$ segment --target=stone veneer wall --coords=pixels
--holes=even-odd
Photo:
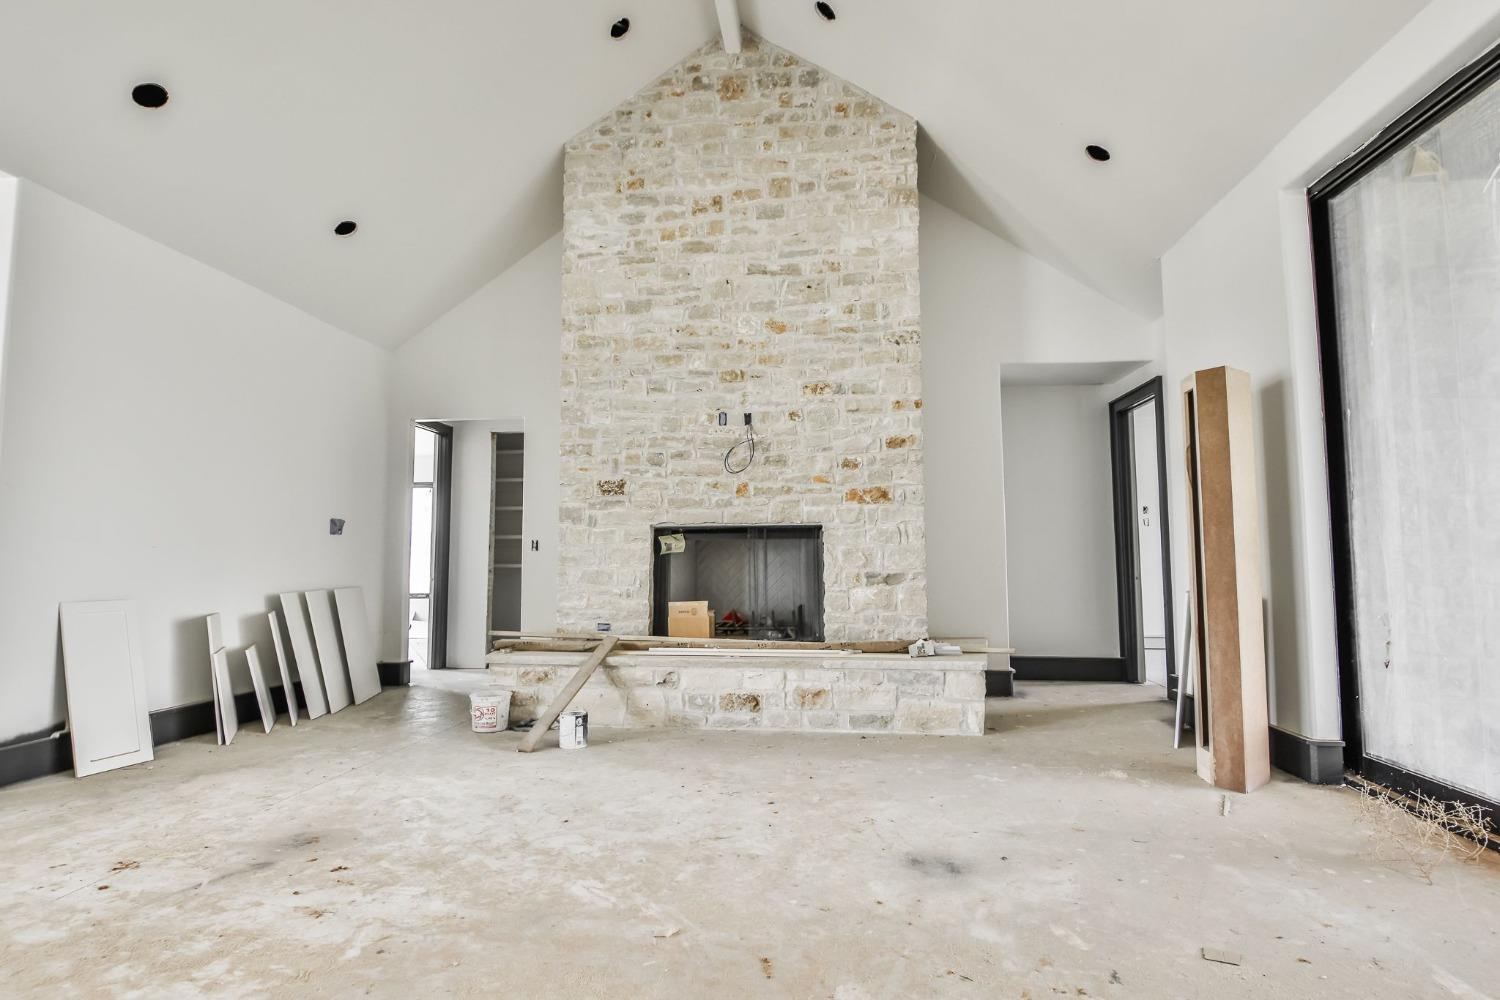
[[[987,657],[977,655],[912,658],[904,656],[718,658],[625,653],[612,655],[588,680],[569,705],[570,710],[586,711],[593,726],[634,728],[671,727],[949,735],[983,735]],[[532,721],[559,693],[588,654],[550,653],[510,653],[491,656],[488,677],[513,691],[510,718],[513,725]]]
[[[824,527],[825,630],[828,640],[919,637],[927,633],[922,463],[916,121],[779,48],[748,36],[742,54],[728,55],[715,42],[685,61],[569,143],[565,151],[559,625],[571,629],[608,621],[619,632],[645,632],[649,626],[651,527],[663,523],[817,523]],[[756,462],[740,476],[725,473],[723,453],[743,435],[742,411],[755,414]],[[716,426],[720,408],[730,413],[728,428]]]

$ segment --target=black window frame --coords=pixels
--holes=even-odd
[[[1350,532],[1346,418],[1339,350],[1337,287],[1334,266],[1331,209],[1332,201],[1500,78],[1500,48],[1499,44],[1455,74],[1308,188],[1307,199],[1313,260],[1334,579],[1339,689],[1345,771],[1394,789],[1479,806],[1488,812],[1492,828],[1500,817],[1500,804],[1433,778],[1364,754],[1354,610],[1353,552]]]

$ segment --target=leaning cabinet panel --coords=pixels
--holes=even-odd
[[[62,603],[59,610],[62,637],[69,731],[71,737],[75,774],[80,777],[154,759],[146,693],[146,680],[137,606],[128,601]]]
[[[1259,511],[1250,379],[1246,372],[1220,367],[1196,372],[1183,382],[1184,453],[1192,553],[1192,629],[1197,672],[1193,682],[1198,775],[1218,787],[1246,793],[1268,782],[1270,774],[1266,671],[1263,624]]]

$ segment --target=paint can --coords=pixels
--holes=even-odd
[[[477,733],[494,733],[509,729],[509,714],[512,692],[507,689],[470,693],[471,719],[471,730]]]
[[[588,739],[588,714],[584,711],[569,711],[563,713],[559,718],[559,746],[563,749],[579,749],[587,747]]]

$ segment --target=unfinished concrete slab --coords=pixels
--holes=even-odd
[[[1170,751],[1170,708],[1147,687],[1021,684],[1019,699],[992,703],[985,738],[596,729],[586,751],[515,754],[520,735],[470,733],[465,688],[487,683],[479,671],[445,678],[453,689],[409,688],[295,729],[243,733],[231,748],[206,737],[160,747],[157,761],[79,781],[62,775],[0,790],[0,995],[22,997],[85,993],[226,997],[536,995],[595,997],[1267,997],[1479,997],[1500,995],[1500,857],[1439,867],[1430,884],[1375,851],[1353,792],[1279,778],[1252,796],[1225,796],[1193,775],[1193,750]],[[1205,952],[1238,957],[1239,965],[1204,959]]]

